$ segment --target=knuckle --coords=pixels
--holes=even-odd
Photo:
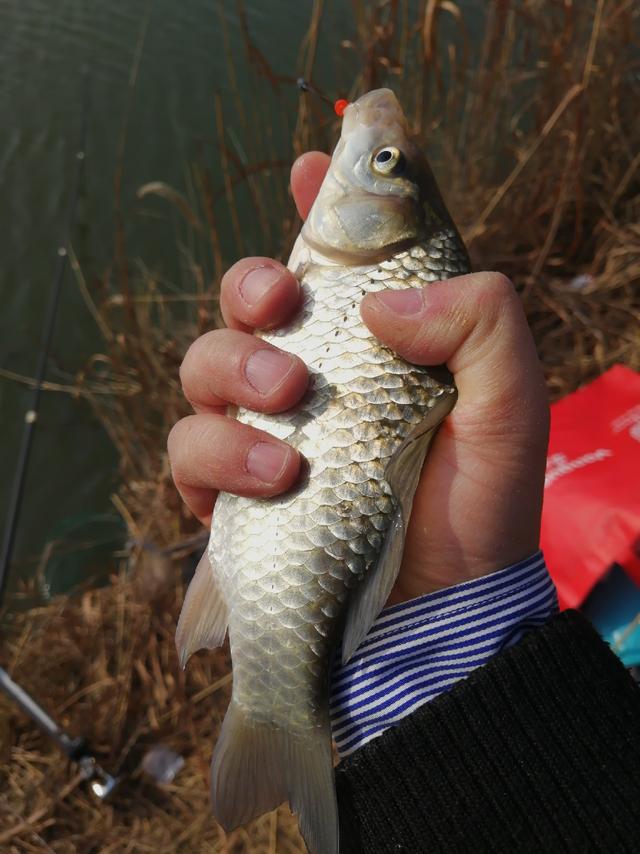
[[[505,275],[499,272],[488,272],[483,275],[482,287],[487,298],[497,306],[503,301],[512,298],[516,295],[515,288],[511,280]]]
[[[196,365],[201,361],[202,353],[205,344],[205,340],[208,334],[195,339],[189,346],[185,354],[182,362],[180,366],[179,373],[181,381],[184,387],[184,380],[189,377],[193,369],[194,365]]]
[[[212,362],[215,358],[220,344],[224,343],[225,337],[229,330],[221,329],[208,332],[193,341],[187,350],[179,369],[179,376],[182,387],[185,393],[195,378],[209,370]]]
[[[190,379],[192,366],[198,346],[198,339],[189,346],[179,367],[179,377],[182,388],[185,393]]]
[[[210,428],[210,422],[215,420],[216,416],[204,416],[195,414],[186,416],[178,421],[172,428],[167,439],[167,446],[170,457],[179,465],[183,465],[191,449],[199,443],[203,432]]]
[[[427,340],[427,328],[422,324],[407,324],[407,329],[403,331],[402,338],[397,347],[399,351],[404,354],[405,358],[416,363],[420,363],[424,356]]]
[[[216,460],[216,449],[224,435],[219,417],[215,415],[195,415],[187,416],[176,423],[172,428],[167,439],[168,456],[172,475],[175,483],[181,485],[201,485],[201,481],[211,478],[210,464]]]
[[[470,304],[468,304],[468,335],[491,336],[498,330],[510,325],[522,309],[514,286],[511,280],[503,274],[498,272],[479,273],[478,287],[470,295]]]
[[[180,470],[182,461],[182,454],[184,447],[186,437],[189,431],[188,422],[192,416],[182,419],[174,424],[169,433],[167,439],[167,449],[174,480],[177,476],[177,472]]]

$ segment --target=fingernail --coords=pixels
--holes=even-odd
[[[258,442],[249,450],[246,460],[246,468],[249,474],[266,483],[274,483],[283,472],[288,462],[290,451],[287,446],[266,442]]]
[[[266,394],[274,390],[284,379],[293,367],[293,356],[277,350],[267,349],[261,349],[252,353],[247,360],[244,367],[245,376],[250,385],[261,394]]]
[[[397,314],[404,315],[409,315],[419,313],[423,307],[423,289],[415,288],[398,291],[384,291],[376,294],[376,299],[386,308]]]
[[[265,266],[252,269],[245,276],[242,280],[239,286],[239,290],[243,299],[249,306],[253,306],[261,300],[275,283],[282,277],[282,272],[272,267]]]

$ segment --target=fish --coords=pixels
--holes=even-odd
[[[376,340],[359,317],[362,297],[383,289],[416,288],[470,271],[467,252],[443,200],[425,156],[411,134],[403,110],[391,89],[377,89],[364,95],[345,108],[341,134],[317,197],[294,246],[288,265],[301,282],[302,304],[299,313],[284,327],[262,334],[263,339],[303,359],[309,369],[309,387],[301,402],[288,412],[267,414],[238,410],[237,419],[287,441],[300,452],[305,464],[299,482],[284,495],[263,499],[220,494],[216,502],[209,545],[187,590],[175,638],[182,667],[196,650],[221,646],[228,630],[233,671],[233,690],[211,762],[212,812],[226,831],[241,825],[289,800],[310,854],[338,854],[339,833],[328,703],[328,682],[333,655],[349,661],[387,601],[400,566],[412,502],[426,454],[438,428],[456,403],[456,388],[447,368],[411,365]]]

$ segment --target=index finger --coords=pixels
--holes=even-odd
[[[310,151],[297,158],[291,169],[291,190],[299,213],[302,219],[306,219],[328,169],[331,158],[327,154],[317,151]]]
[[[231,328],[246,331],[254,329],[270,329],[280,325],[289,318],[299,305],[299,287],[294,275],[278,262],[268,258],[257,257],[241,259],[224,275],[221,284],[220,305],[225,323]],[[313,150],[301,156],[294,163],[291,172],[291,189],[298,210],[303,219],[307,216],[326,173],[330,160],[329,156]]]

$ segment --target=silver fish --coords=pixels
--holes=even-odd
[[[446,370],[412,366],[381,345],[363,324],[359,310],[363,295],[383,289],[416,287],[469,271],[468,256],[441,198],[426,159],[410,135],[402,109],[390,89],[370,92],[346,108],[341,134],[328,173],[292,253],[288,267],[299,276],[303,293],[302,312],[287,326],[263,338],[305,360],[311,377],[308,393],[294,410],[273,415],[239,411],[239,419],[291,443],[306,459],[306,471],[294,490],[269,500],[219,495],[209,547],[187,592],[176,636],[182,665],[196,649],[221,646],[228,627],[233,665],[233,694],[214,753],[211,778],[214,813],[222,826],[229,830],[289,800],[311,854],[336,854],[339,844],[328,706],[328,674],[331,657],[342,637],[342,658],[348,660],[385,604],[399,570],[412,501],[427,450],[437,428],[455,404],[455,389]]]

